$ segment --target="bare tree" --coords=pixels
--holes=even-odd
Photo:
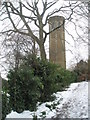
[[[20,63],[26,54],[33,54],[31,53],[36,54],[36,49],[34,44],[32,40],[31,42],[31,38],[29,36],[25,36],[24,34],[24,36],[20,34],[16,33],[14,33],[9,36],[4,34],[4,39],[2,43],[3,49],[3,57],[7,58],[6,59],[5,62],[8,66],[9,65],[10,68],[14,68],[13,67],[17,69],[18,69],[18,68],[20,64]]]
[[[45,28],[47,25],[49,18],[54,15],[59,14],[60,14],[60,12],[64,13],[64,11],[69,11],[65,13],[67,14],[65,20],[70,20],[75,8],[81,3],[75,2],[68,2],[68,4],[67,5],[63,5],[60,7],[56,9],[56,8],[51,11],[51,8],[56,4],[60,2],[59,0],[53,0],[49,2],[50,1],[45,0],[41,0],[41,8],[43,9],[39,9],[39,6],[40,0],[32,0],[29,2],[30,1],[17,2],[17,5],[11,2],[3,2],[2,9],[0,9],[4,12],[1,12],[1,15],[5,15],[6,14],[2,20],[6,20],[9,19],[10,21],[10,25],[12,25],[11,29],[9,26],[7,30],[2,31],[2,33],[4,33],[8,32],[10,35],[12,32],[17,33],[28,36],[30,36],[34,42],[35,41],[38,45],[40,50],[40,55],[42,59],[46,59],[46,54],[44,45],[46,40],[47,36],[52,32],[63,25],[64,23],[61,25],[57,27],[51,31],[48,32]],[[38,35],[36,35],[33,31],[33,27],[34,25],[34,30],[35,28],[37,32],[38,30]],[[25,12],[23,11],[27,11],[27,13]],[[32,25],[31,23],[33,23],[33,26]],[[51,12],[46,12],[49,11]]]
[[[45,44],[48,35],[52,32],[58,28],[60,28],[64,23],[51,31],[48,31],[47,28],[48,21],[51,16],[57,15],[64,16],[65,20],[65,32],[71,37],[73,42],[74,42],[74,45],[72,45],[72,50],[70,49],[71,45],[71,41],[68,40],[70,39],[66,39],[66,43],[69,46],[67,50],[68,51],[74,56],[73,60],[75,64],[75,60],[76,60],[76,62],[79,55],[79,60],[83,59],[82,56],[82,55],[79,50],[81,47],[83,51],[84,50],[83,46],[88,46],[88,24],[86,24],[88,20],[88,2],[74,2],[76,1],[70,2],[66,2],[66,4],[60,4],[60,0],[49,0],[51,1],[43,0],[31,0],[30,2],[26,1],[20,2],[3,2],[3,4],[1,10],[1,15],[0,15],[2,19],[1,19],[6,25],[4,29],[3,29],[1,33],[4,35],[4,34],[8,34],[8,36],[10,36],[15,33],[20,34],[23,36],[26,36],[30,38],[30,42],[32,40],[33,42],[38,44],[40,51],[40,55],[42,59],[46,59]],[[73,26],[75,32],[73,35],[71,30],[70,32],[69,30],[69,26],[70,28]],[[58,4],[61,6],[54,6]],[[24,45],[26,40],[23,41]]]
[[[66,40],[67,44],[68,43],[70,44],[67,46],[71,46],[72,48],[72,51],[69,50],[73,57],[71,60],[73,60],[74,65],[76,63],[83,59],[85,62],[88,58],[88,48],[87,50],[88,46],[88,27],[89,29],[88,24],[88,2],[81,2],[81,4],[79,4],[77,8],[74,9],[73,14],[70,20],[68,20],[66,28],[66,32],[70,37],[73,42],[72,46],[71,45],[69,41],[70,40]],[[72,31],[69,31],[68,29],[69,27],[67,26],[71,25],[72,27]],[[74,34],[73,32],[74,29]],[[66,47],[68,48],[70,47]],[[79,61],[77,61],[78,59]]]

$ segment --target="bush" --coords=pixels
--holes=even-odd
[[[55,81],[56,73],[58,66],[55,64],[49,62],[45,60],[41,60],[38,58],[39,59],[32,57],[29,56],[28,59],[29,60],[26,60],[25,64],[27,64],[27,61],[28,61],[28,66],[31,66],[34,72],[34,75],[37,76],[38,76],[42,83],[42,87],[40,89],[41,97],[40,98],[41,102],[43,102],[51,100],[53,97],[50,96],[53,94],[55,86]]]
[[[5,93],[3,94],[2,95],[2,120],[5,120],[7,113],[8,115],[11,111],[11,108],[9,102],[9,98]]]
[[[10,99],[10,103],[13,110],[19,112],[23,112],[25,110],[34,110],[34,109],[36,106],[36,104],[38,100],[40,97],[40,92],[39,87],[41,87],[41,84],[40,79],[36,76],[34,76],[33,72],[34,71],[29,68],[30,67],[25,66],[24,67],[20,67],[17,72],[15,70],[11,70],[8,75],[9,89]]]
[[[11,107],[14,111],[21,112],[25,110],[32,110],[36,109],[36,105],[38,101],[41,102],[43,102],[53,100],[51,95],[55,92],[59,91],[57,90],[62,90],[72,82],[76,81],[75,80],[73,73],[72,73],[69,71],[65,70],[59,66],[57,65],[44,60],[39,60],[41,59],[34,57],[36,56],[32,56],[28,55],[30,56],[26,56],[22,62],[22,63],[18,69],[19,70],[13,69],[15,70],[10,70],[8,74],[9,91],[10,97],[10,101]]]
[[[42,102],[51,100],[52,99],[51,95],[53,94],[54,90],[55,86],[54,88],[55,84],[55,71],[57,68],[57,66],[56,65],[46,61],[42,60],[38,60],[38,62],[35,68],[34,69],[34,74],[39,77],[43,85],[43,87],[44,88],[40,89],[41,95],[40,99]]]
[[[60,67],[59,66],[55,73],[55,84],[54,82],[55,85],[54,92],[61,91],[65,89],[66,86],[67,88],[70,84],[71,83],[75,82],[76,80],[76,74],[75,76],[74,72],[71,72]]]
[[[7,81],[3,79],[2,82],[2,120],[5,120],[7,113],[8,115],[11,111],[11,108],[9,102],[8,88],[8,82]]]

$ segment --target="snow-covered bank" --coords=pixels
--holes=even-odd
[[[38,118],[88,118],[88,82],[84,82],[86,81],[82,82],[76,83],[71,84],[69,88],[65,91],[61,92],[58,92],[54,94],[56,97],[55,101],[51,102],[47,102],[40,105],[38,105],[37,110],[36,112],[24,111],[24,112],[19,114],[13,111],[9,114],[8,113],[7,118],[33,118],[34,115],[37,115]]]

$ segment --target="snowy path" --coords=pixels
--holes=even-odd
[[[39,118],[53,118],[51,119],[56,118],[56,119],[59,118],[88,118],[88,82],[83,81],[85,82],[83,82],[75,83],[71,84],[69,88],[65,91],[55,93],[56,98],[55,101],[51,102],[48,102],[44,103],[37,107],[37,111],[36,112],[24,111],[23,113],[19,113],[21,114],[12,111],[11,113],[7,115],[7,118],[33,118],[34,113]],[[46,106],[46,104],[53,106],[51,105],[56,104],[57,104],[53,110],[51,106],[51,109]],[[41,113],[45,113],[44,115]]]
[[[88,118],[88,83],[86,82],[81,82],[83,83],[78,83],[78,86],[77,83],[72,84],[68,90],[68,91],[65,92],[69,92],[70,90],[70,94],[68,94],[68,97],[64,100],[66,101],[63,101],[62,105],[57,106],[57,115],[53,117],[56,118],[54,117],[59,118]]]

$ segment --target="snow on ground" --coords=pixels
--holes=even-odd
[[[82,81],[84,82],[73,83],[71,84],[69,88],[68,88],[64,91],[55,93],[53,94],[57,97],[56,98],[53,102],[47,102],[40,105],[38,105],[37,110],[38,111],[32,112],[28,111],[24,111],[24,112],[19,114],[19,113],[12,111],[9,115],[8,113],[7,118],[33,118],[34,115],[37,115],[38,118],[88,118],[88,82]]]

